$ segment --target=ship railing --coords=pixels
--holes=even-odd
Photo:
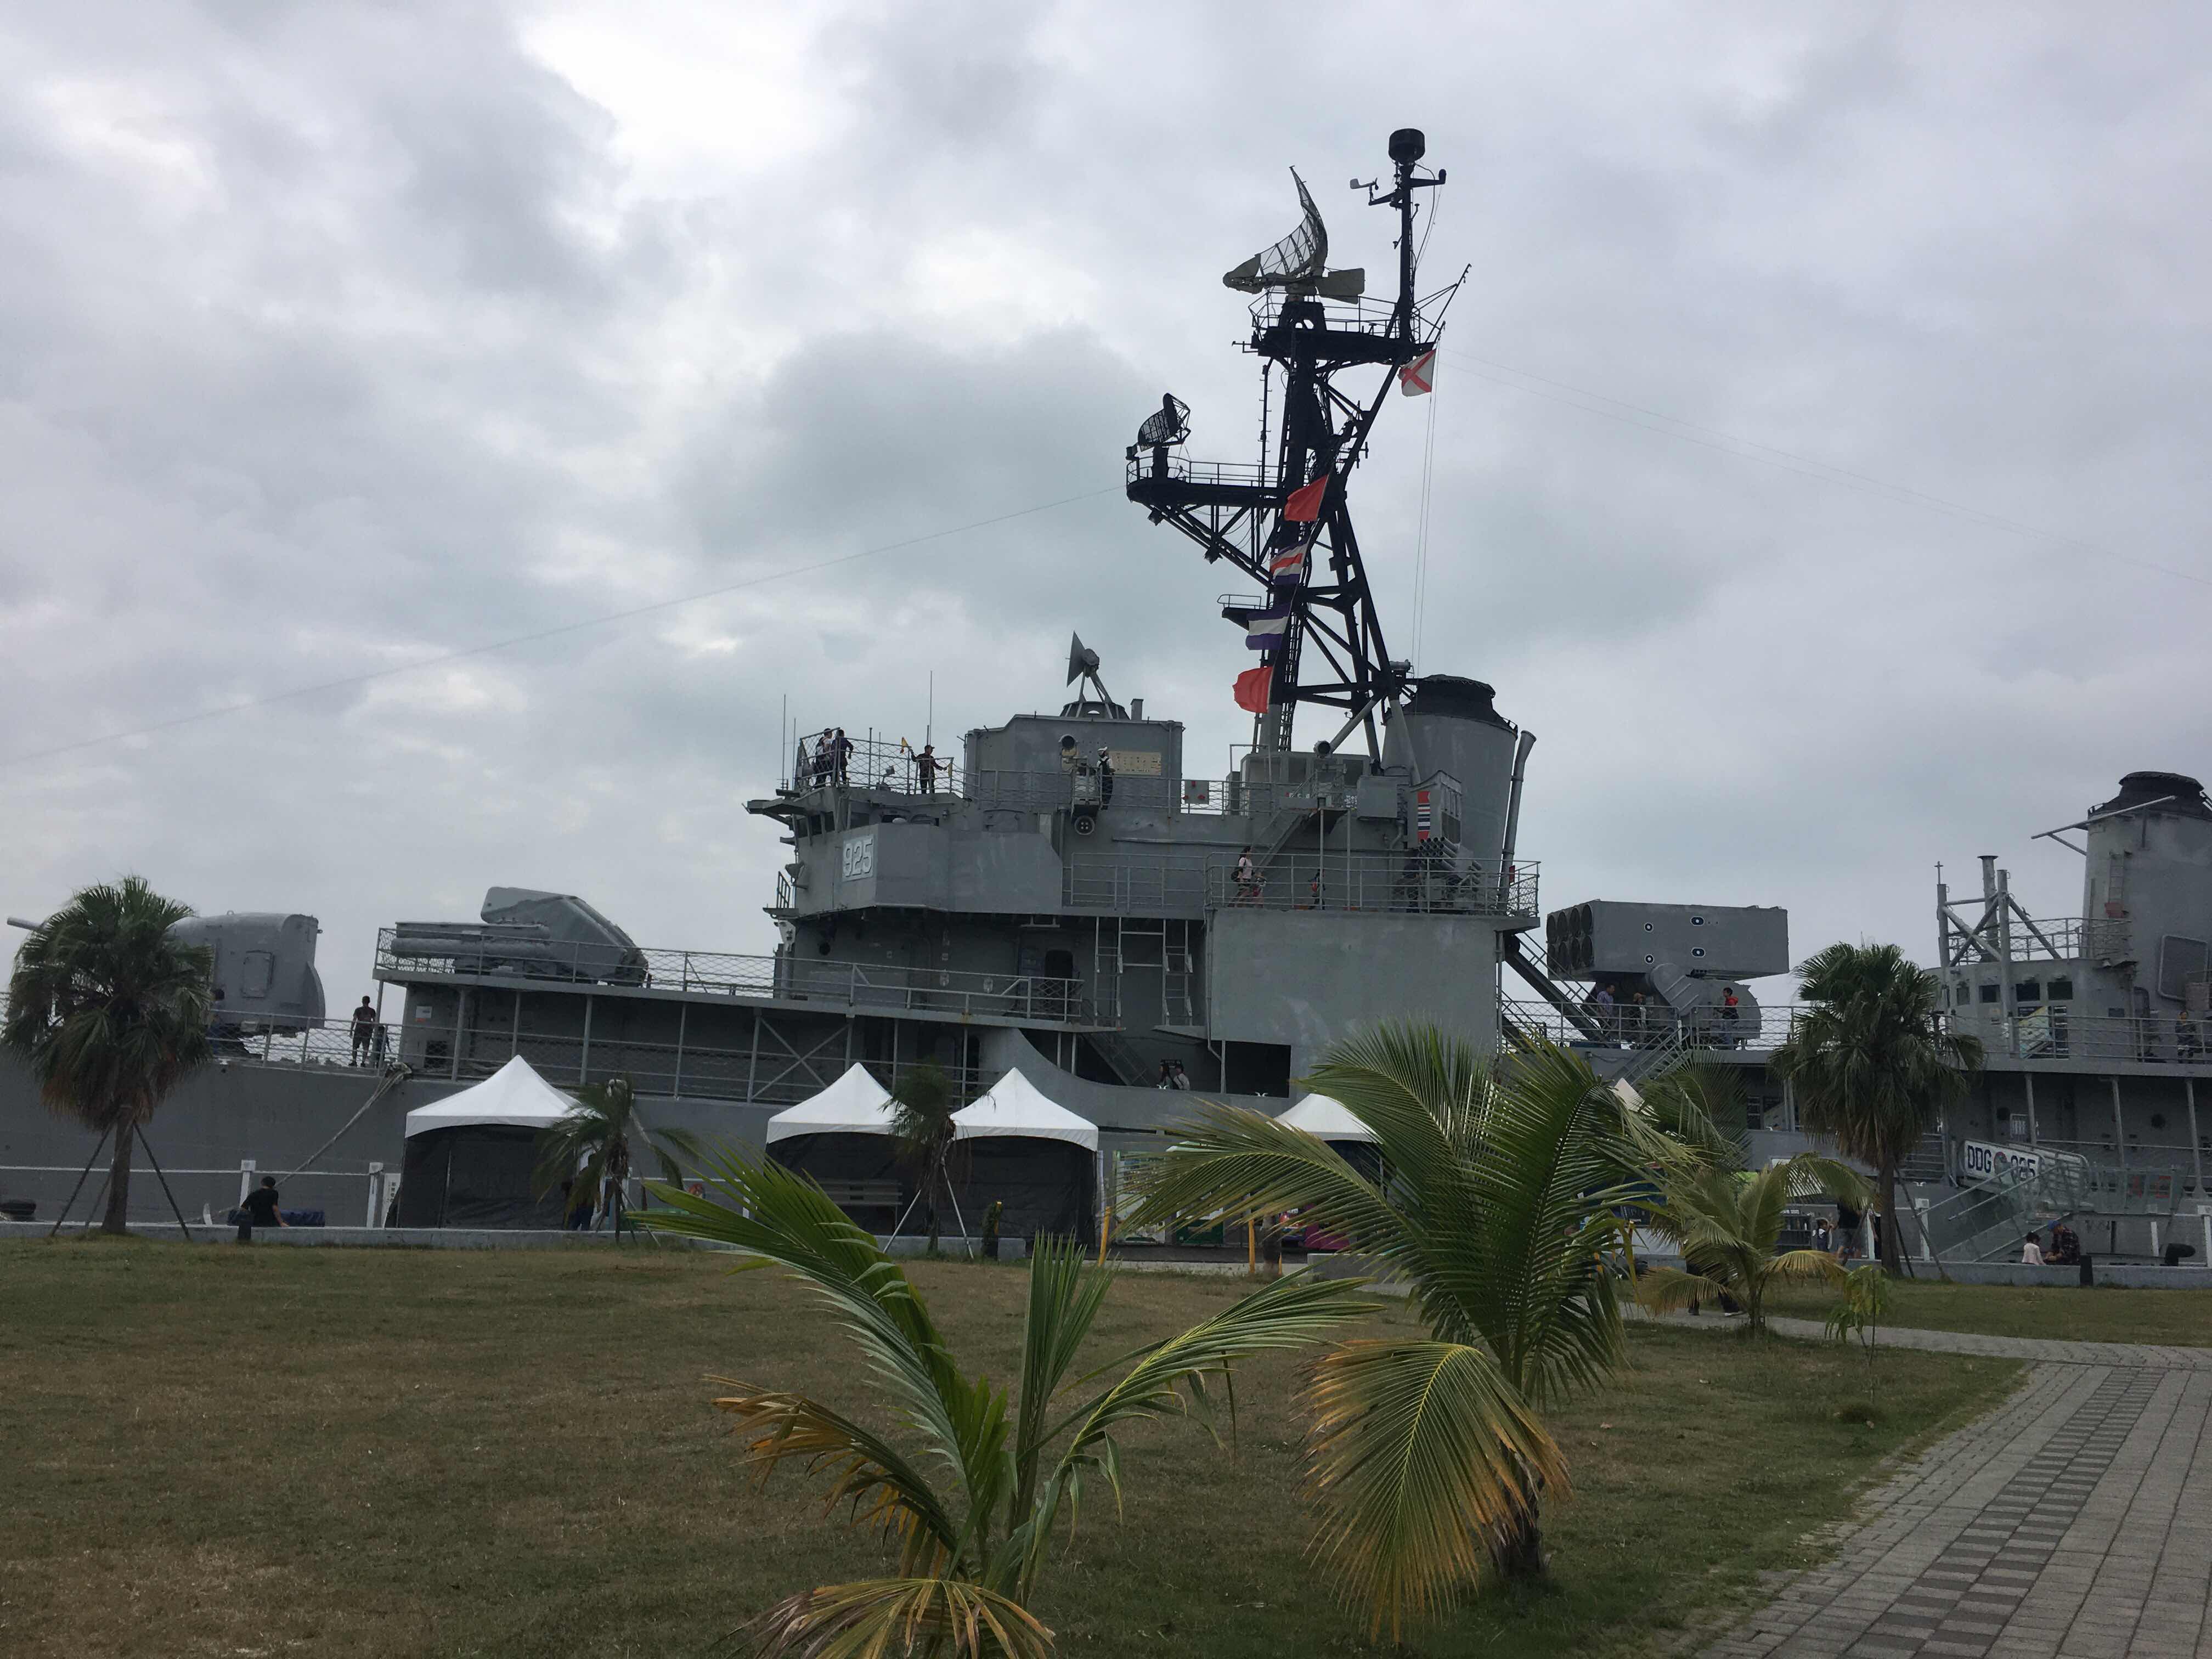
[[[1226,463],[1195,460],[1172,448],[1145,447],[1130,448],[1124,481],[1130,485],[1155,481],[1243,490],[1267,491],[1274,487],[1268,470],[1250,463]]]
[[[1972,963],[1959,966],[1996,964],[2008,954],[2015,967],[2038,962],[2118,959],[2130,954],[2130,924],[2126,918],[2086,918],[2073,915],[2026,920],[2007,912],[1970,936],[1970,942],[1980,947]]]
[[[1355,301],[1324,300],[1326,326],[1333,332],[1353,332],[1387,337],[1391,333],[1395,316],[1395,303],[1378,298],[1363,297]],[[1269,289],[1255,298],[1249,308],[1255,330],[1264,332],[1279,325],[1285,304],[1295,298],[1302,300],[1306,296],[1294,296],[1281,289]]]
[[[1204,908],[1513,915],[1536,914],[1538,872],[1534,861],[1519,862],[1501,875],[1495,864],[1461,863],[1415,851],[1279,854],[1247,880],[1238,878],[1236,858],[1226,854],[1143,860],[1071,855],[1064,867],[1063,902],[1069,909],[1125,914],[1177,914]]]
[[[1698,1051],[1770,1050],[1786,1040],[1802,1008],[1796,1005],[1761,1005],[1756,1011],[1741,1006],[1731,1018],[1723,1007],[1700,1008],[1680,1014],[1662,1005],[1618,1003],[1607,1008],[1584,998],[1579,1001],[1583,1016],[1600,1035],[1595,1036],[1547,1002],[1501,1000],[1501,1014],[1515,1029],[1563,1046],[1654,1052],[1672,1048],[1694,1056]]]
[[[868,791],[933,798],[961,795],[960,769],[955,759],[939,752],[932,754],[935,763],[926,787],[921,757],[925,743],[872,729],[846,734],[853,747],[841,772],[834,755],[817,759],[815,746],[822,727],[805,732],[793,753],[786,757],[780,787],[786,793],[841,785]]]
[[[619,952],[612,946],[585,943],[531,941],[528,955],[497,933],[471,941],[458,925],[441,935],[400,927],[380,930],[375,968],[378,978],[404,982],[421,978],[503,978],[594,984],[750,1000],[828,1002],[856,1008],[950,1012],[1052,1024],[1110,1023],[1109,995],[1093,994],[1079,979],[776,956],[651,948]]]
[[[966,778],[965,799],[984,809],[1049,813],[1068,809],[1073,799],[1074,775],[1059,769],[1036,771],[980,769]],[[1103,809],[1109,823],[1115,811],[1162,812],[1176,810],[1179,787],[1177,779],[1117,770],[1114,775],[1112,794]]]
[[[2047,1004],[2019,1011],[2008,1020],[1998,1006],[1975,1006],[1954,1011],[1949,1017],[1953,1030],[1978,1037],[1991,1056],[2154,1064],[2212,1066],[2212,1016],[2179,1012],[2134,1015],[2096,1015],[2078,1013],[2067,1006]]]

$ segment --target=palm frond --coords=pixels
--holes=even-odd
[[[781,1463],[796,1461],[811,1474],[827,1469],[834,1475],[824,1508],[847,1505],[854,1525],[874,1526],[901,1539],[904,1572],[937,1571],[956,1557],[963,1532],[925,1479],[898,1450],[880,1437],[811,1398],[785,1391],[759,1389],[732,1378],[710,1378],[738,1391],[713,1401],[714,1407],[738,1419],[746,1444],[745,1461],[756,1468],[763,1483]]]
[[[1316,1547],[1349,1599],[1367,1607],[1375,1632],[1432,1616],[1490,1570],[1490,1542],[1534,1510],[1541,1492],[1565,1490],[1567,1473],[1559,1449],[1486,1350],[1466,1343],[1367,1341],[1341,1344],[1316,1364],[1313,1389],[1316,1416],[1308,1449],[1308,1490],[1322,1515]]]
[[[1639,1305],[1654,1313],[1674,1312],[1707,1302],[1717,1302],[1737,1287],[1718,1278],[1666,1267],[1648,1267],[1636,1279],[1635,1296]]]
[[[752,1632],[760,1659],[902,1659],[902,1656],[949,1654],[954,1659],[1053,1659],[1053,1632],[1015,1601],[973,1583],[943,1577],[904,1577],[820,1587],[788,1598],[757,1620]]]
[[[1846,1280],[1846,1272],[1832,1255],[1810,1249],[1785,1252],[1773,1259],[1769,1270],[1775,1277],[1786,1279],[1823,1283],[1841,1290]]]
[[[720,1243],[787,1269],[831,1309],[908,1424],[928,1442],[930,1455],[972,1492],[978,1482],[997,1478],[969,1460],[986,1452],[995,1462],[994,1436],[1004,1438],[1003,1399],[994,1409],[988,1389],[962,1377],[922,1301],[898,1265],[883,1252],[873,1236],[854,1224],[811,1180],[770,1161],[756,1162],[725,1147],[708,1153],[701,1164],[709,1186],[732,1202],[657,1182],[650,1187],[662,1206],[640,1218],[647,1227]]]

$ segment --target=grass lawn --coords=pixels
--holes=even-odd
[[[787,1473],[763,1492],[740,1470],[704,1374],[804,1387],[866,1412],[853,1355],[795,1288],[769,1272],[730,1276],[714,1258],[677,1249],[474,1254],[92,1242],[0,1244],[0,1652],[78,1656],[732,1655],[727,1634],[790,1590],[888,1570],[889,1553],[822,1515],[818,1486]],[[1540,1595],[1487,1597],[1408,1642],[1420,1655],[1648,1655],[1697,1620],[1756,1593],[1755,1574],[1804,1560],[1806,1534],[1841,1514],[1885,1455],[1987,1407],[2014,1382],[2011,1364],[1897,1352],[1881,1358],[1882,1419],[1872,1429],[1836,1422],[1832,1407],[1860,1387],[1856,1363],[1833,1349],[1639,1328],[1619,1386],[1553,1414],[1578,1490],[1547,1514],[1554,1580]],[[1068,1655],[1214,1656],[1376,1653],[1304,1559],[1292,1364],[1239,1373],[1240,1432],[1229,1450],[1183,1422],[1144,1427],[1124,1445],[1127,1514],[1090,1504],[1037,1608]],[[913,1271],[966,1360],[1012,1370],[1026,1281],[1020,1267],[920,1263]],[[1100,1325],[1102,1354],[1182,1326],[1240,1293],[1238,1281],[1129,1275],[1117,1284]]]
[[[2112,1341],[2190,1346],[2212,1346],[2212,1273],[2207,1273],[2204,1290],[2131,1289],[2118,1287],[1966,1285],[1929,1280],[1899,1280],[1893,1285],[1891,1322],[1899,1326],[2050,1340]],[[1769,1295],[1770,1313],[1824,1320],[1835,1299],[1827,1292],[1789,1286]]]

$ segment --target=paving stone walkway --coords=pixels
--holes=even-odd
[[[1985,1337],[1898,1329],[1899,1346],[2036,1359],[2026,1386],[1996,1413],[1930,1448],[1866,1502],[1872,1520],[1834,1529],[1835,1562],[1787,1582],[1771,1603],[1705,1651],[1708,1659],[1899,1659],[1923,1655],[1973,1659],[2212,1659],[2212,1366],[2206,1351]],[[1777,1330],[1820,1334],[1810,1322],[1774,1322]]]
[[[1879,1334],[1882,1346],[2049,1363],[2126,1368],[2146,1367],[2212,1371],[2212,1348],[2004,1337],[1883,1325]],[[1653,1317],[1632,1307],[1626,1310],[1630,1319],[1682,1328],[1736,1332],[1741,1329],[1741,1319],[1707,1313],[1699,1318],[1680,1314]],[[1826,1339],[1826,1328],[1820,1322],[1774,1316],[1766,1322],[1776,1334],[1818,1340]]]

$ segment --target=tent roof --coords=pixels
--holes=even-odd
[[[1376,1134],[1346,1107],[1333,1097],[1310,1093],[1277,1117],[1277,1121],[1304,1131],[1322,1139],[1375,1143]]]
[[[410,1137],[443,1128],[488,1125],[544,1128],[551,1126],[576,1108],[575,1099],[550,1085],[518,1054],[486,1080],[431,1104],[409,1111],[405,1116],[404,1136]]]
[[[837,1079],[816,1095],[769,1118],[764,1135],[769,1144],[794,1136],[823,1133],[891,1134],[894,1109],[890,1097],[862,1065],[855,1061]]]
[[[957,1138],[1022,1138],[1060,1140],[1095,1152],[1099,1146],[1098,1130],[1093,1123],[1051,1101],[1018,1070],[1010,1070],[982,1097],[954,1115]]]

